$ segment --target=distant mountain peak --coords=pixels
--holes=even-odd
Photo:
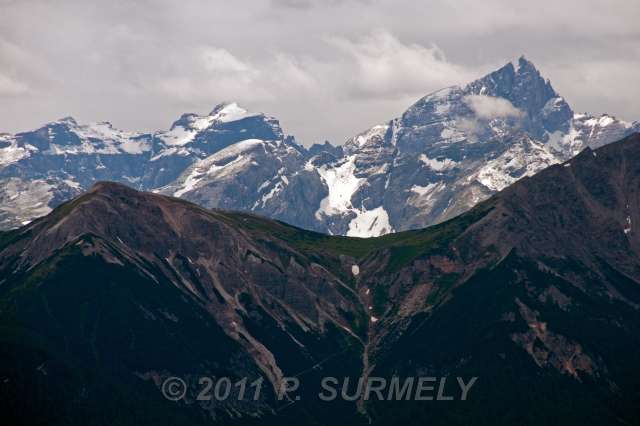
[[[518,58],[517,62],[515,66],[515,70],[517,73],[524,72],[528,72],[530,71],[535,72],[539,74],[539,70],[536,67],[533,62],[529,60],[523,55],[522,55]]]
[[[236,102],[224,102],[215,106],[209,115],[209,116],[218,121],[226,122],[235,121],[252,116],[261,115],[256,113],[251,113],[246,109],[242,107]]]
[[[544,122],[544,130],[551,132],[557,130],[558,126],[564,123],[573,116],[573,112],[569,106],[555,90],[548,79],[544,78],[540,72],[533,63],[521,55],[516,64],[509,62],[497,70],[468,84],[463,90],[470,94],[479,94],[506,99],[520,110],[526,113],[533,127],[529,129],[536,138],[544,138],[544,132],[537,123]],[[550,118],[546,115],[553,110],[554,114]]]
[[[418,100],[399,117],[383,122],[349,138],[344,145],[317,144],[305,149],[283,131],[277,118],[250,110],[236,101],[219,103],[209,112],[183,114],[169,129],[146,134],[119,130],[105,122],[84,125],[67,116],[29,132],[0,136],[0,229],[20,226],[99,180],[115,180],[138,188],[183,197],[208,207],[251,211],[320,232],[362,236],[426,226],[451,218],[524,176],[530,176],[552,164],[566,161],[587,147],[595,148],[619,139],[640,128],[640,123],[627,123],[607,115],[576,114],[528,58],[521,56],[469,84],[441,89]]]
[[[77,121],[71,116],[66,116],[55,121],[55,123],[60,124],[64,124],[76,126],[78,125]]]
[[[516,61],[512,61],[507,63],[496,71],[494,71],[479,79],[476,81],[481,81],[489,79],[498,80],[505,80],[506,83],[510,83],[513,85],[520,84],[524,81],[526,81],[530,84],[544,84],[548,83],[548,80],[542,77],[541,73],[535,65],[523,55],[519,57]]]
[[[229,101],[223,101],[214,106],[214,107],[209,114],[209,115],[213,115],[217,114],[224,109],[229,107],[234,108],[240,108],[242,109],[238,104],[237,102]]]
[[[223,123],[241,120],[245,118],[263,115],[264,114],[252,113],[235,102],[222,102],[214,107],[208,115],[201,115],[194,113],[186,113],[181,115],[180,118],[173,123],[170,130],[174,130],[177,126],[190,130],[203,130],[215,123]]]

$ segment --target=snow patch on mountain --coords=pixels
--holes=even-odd
[[[177,147],[172,147],[163,149],[158,153],[150,158],[149,161],[152,162],[156,161],[163,157],[178,156],[186,157],[192,154],[189,150],[182,147]]]
[[[29,156],[29,150],[25,147],[19,146],[15,138],[10,135],[0,135],[0,168],[4,167],[10,164],[15,163]]]
[[[138,133],[132,133],[123,131],[116,129],[108,122],[102,122],[86,125],[77,125],[72,127],[72,131],[78,136],[83,143],[83,146],[86,146],[88,142],[100,141],[107,146],[103,149],[112,153],[117,153],[122,152],[130,154],[141,154],[146,151],[150,150],[150,146],[148,142],[144,140],[139,140],[133,139],[141,135]]]
[[[264,145],[264,141],[256,139],[248,139],[237,143],[221,150],[210,156],[195,163],[186,174],[183,181],[173,193],[174,196],[179,197],[194,190],[200,182],[225,178],[242,171],[249,165],[254,162],[253,158],[247,152],[251,150]]]
[[[419,159],[424,165],[435,171],[440,172],[452,169],[456,166],[457,162],[451,159],[447,158],[443,158],[433,159],[429,158],[426,154],[420,154]]]
[[[173,126],[169,131],[157,134],[157,137],[163,141],[166,145],[173,146],[182,146],[193,142],[199,133],[213,126],[217,123],[227,123],[251,117],[259,116],[261,114],[253,113],[249,113],[246,109],[242,108],[236,103],[226,103],[218,105],[208,116],[201,116],[194,114],[186,114],[182,116],[180,121]]]
[[[543,107],[541,111],[541,114],[546,117],[550,116],[553,113],[558,111],[563,108],[566,102],[564,98],[559,96],[557,96],[548,100]]]
[[[409,204],[415,207],[423,209],[428,208],[428,209],[432,208],[436,199],[436,195],[446,188],[446,184],[443,182],[435,182],[425,185],[427,186],[414,185],[410,188],[411,196],[408,200]]]
[[[226,123],[240,120],[246,118],[261,115],[254,113],[249,113],[245,108],[240,107],[237,103],[233,102],[231,103],[226,103],[222,104],[211,113],[210,117],[215,121]]]
[[[548,135],[547,145],[554,151],[564,159],[568,159],[576,155],[585,148],[588,147],[595,149],[615,140],[621,139],[634,130],[634,124],[616,118],[607,114],[596,117],[586,114],[574,114],[567,132],[556,131]]]
[[[327,143],[306,149],[284,134],[276,118],[250,112],[234,103],[219,104],[208,115],[184,114],[167,130],[144,135],[116,130],[108,122],[81,126],[70,116],[29,132],[0,136],[0,179],[15,178],[22,182],[10,184],[10,188],[22,187],[44,203],[38,206],[26,195],[9,194],[7,200],[15,205],[14,211],[4,215],[12,226],[45,205],[53,206],[90,187],[96,180],[115,180],[143,189],[178,196],[205,206],[250,211],[320,232],[367,236],[428,226],[459,214],[524,176],[529,176],[550,165],[568,160],[587,147],[594,149],[640,130],[640,123],[630,124],[607,115],[597,117],[576,113],[527,59],[522,58],[468,84],[441,89],[418,100],[399,117],[375,126],[347,140],[342,148]],[[42,187],[28,187],[27,182],[42,182]],[[0,227],[8,228],[8,222],[0,221]],[[46,190],[47,185],[64,190]]]
[[[386,125],[376,125],[366,132],[357,136],[356,141],[358,147],[362,147],[370,140],[376,136],[382,138],[390,126]]]
[[[256,207],[258,207],[259,202],[261,202],[262,207],[264,207],[268,201],[272,199],[276,194],[282,190],[284,186],[284,182],[276,182],[276,183],[268,192],[263,195],[261,199],[254,204],[253,209],[254,211]]]
[[[323,166],[317,169],[323,181],[328,186],[328,195],[321,201],[320,206],[314,215],[318,220],[322,220],[322,215],[328,216],[345,213],[353,210],[351,199],[353,195],[365,179],[354,176],[356,155],[351,155],[344,160],[339,166],[333,167]]]
[[[254,210],[260,206],[264,208],[269,200],[270,200],[281,191],[289,184],[289,180],[285,173],[285,168],[281,167],[278,171],[276,176],[273,178],[264,182],[260,186],[257,191],[260,192],[272,185],[271,189],[263,194],[261,198],[254,203],[252,210]]]
[[[51,124],[40,130],[46,130],[46,136],[49,141],[49,148],[41,153],[48,155],[84,155],[101,154],[110,155],[125,154],[140,155],[150,150],[152,145],[139,133],[128,132],[116,129],[108,122],[93,123],[85,125],[79,125],[72,118],[68,117]],[[58,125],[63,126],[63,130],[77,137],[79,143],[56,144],[59,129]]]
[[[476,177],[477,181],[492,191],[499,191],[510,185],[525,176],[531,176],[545,168],[546,168],[561,161],[545,148],[544,144],[527,139],[513,145],[498,157],[490,161],[478,171]]]
[[[4,228],[8,225],[18,226],[27,224],[35,217],[43,216],[47,214],[52,210],[49,206],[49,203],[53,197],[54,186],[46,181],[41,179],[29,181],[17,178],[0,179],[0,223]]]
[[[185,145],[193,141],[199,130],[198,127],[202,125],[203,122],[209,122],[204,118],[198,117],[193,120],[192,127],[185,128],[183,125],[178,125],[171,129],[170,131],[158,134],[158,138],[162,140],[166,145],[173,146],[179,145],[177,146]],[[162,155],[158,155],[153,158],[156,159]]]
[[[359,134],[345,142],[344,148],[347,153],[354,153],[360,151],[366,147],[370,147],[380,143],[384,138],[390,127],[389,123],[388,124],[376,125],[366,131]]]
[[[378,236],[393,232],[393,229],[389,222],[389,216],[383,206],[380,206],[371,210],[356,210],[356,217],[349,222],[349,228],[346,235],[348,236],[365,238]]]

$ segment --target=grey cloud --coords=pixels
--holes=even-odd
[[[433,91],[452,84],[461,83],[474,77],[474,73],[464,67],[448,62],[443,51],[435,45],[425,46],[416,43],[404,44],[390,33],[380,29],[355,41],[348,39],[335,37],[328,40],[339,52],[347,56],[347,63],[342,63],[344,75],[351,76],[343,82],[342,92],[352,94],[356,96],[393,98],[408,95],[415,96],[426,91]]]
[[[27,85],[8,76],[0,74],[0,98],[3,97],[16,96],[26,94],[28,91],[28,87]]]
[[[124,1],[4,1],[0,1],[0,125],[0,132],[26,130],[58,117],[72,115],[83,121],[108,120],[126,130],[153,130],[165,128],[184,111],[208,112],[215,103],[234,100],[253,110],[260,110],[281,118],[284,128],[306,144],[328,139],[339,143],[360,131],[398,115],[414,101],[433,90],[474,79],[525,53],[577,111],[606,112],[631,120],[640,118],[640,101],[635,70],[640,66],[640,29],[635,22],[640,13],[640,3],[612,0],[604,7],[597,1],[551,1],[473,0],[420,2],[405,0],[240,0],[235,2],[200,0],[177,2],[166,0]]]
[[[524,113],[517,108],[507,99],[499,98],[483,95],[469,95],[464,97],[464,101],[469,107],[479,118],[488,120],[496,118],[517,117],[521,117]]]
[[[309,9],[316,7],[329,7],[338,6],[347,3],[360,3],[364,5],[368,4],[373,3],[373,0],[272,0],[272,4],[276,7],[281,7],[295,9],[300,9],[304,10]]]

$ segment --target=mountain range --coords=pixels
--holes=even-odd
[[[344,145],[318,144],[305,148],[284,132],[275,118],[248,111],[233,103],[218,104],[208,115],[184,114],[166,131],[135,133],[116,130],[109,122],[83,125],[67,117],[32,131],[14,134],[0,134],[0,228],[9,229],[24,225],[103,180],[120,182],[137,189],[180,197],[206,207],[250,212],[277,219],[310,230],[331,234],[366,237],[428,226],[452,218],[523,177],[530,176],[551,165],[568,160],[587,147],[594,149],[640,130],[640,122],[627,123],[606,114],[598,117],[574,112],[529,60],[523,58],[464,86],[447,88],[421,98],[398,118],[376,126],[346,141]]]
[[[313,232],[250,213],[205,208],[176,197],[140,191],[114,182],[95,182],[88,191],[26,225],[0,235],[0,407],[8,424],[86,425],[175,424],[301,425],[349,424],[398,425],[425,423],[444,425],[635,424],[640,415],[640,310],[640,134],[594,150],[587,146],[576,156],[514,183],[459,216],[430,227],[364,239]],[[358,399],[324,402],[315,397],[322,376],[351,378],[389,377],[478,377],[467,400],[435,401]],[[266,391],[256,400],[200,401],[196,390],[202,377],[264,379]],[[162,397],[163,384],[170,377],[181,377],[190,389],[179,402]],[[267,157],[223,156],[226,148],[204,160],[213,168]],[[385,132],[398,147],[410,146],[409,129],[393,123]],[[276,397],[284,377],[298,377],[302,384],[296,396]],[[240,152],[260,152],[268,143],[251,141],[230,145]],[[143,155],[127,144],[114,143],[103,149],[118,150],[122,156]],[[530,120],[531,129],[553,134],[551,124]],[[409,128],[418,134],[448,124],[434,123]],[[299,152],[286,138],[268,146]],[[363,147],[374,141],[385,147],[386,136],[367,135]],[[528,135],[520,146],[539,146]],[[452,89],[437,99],[455,99]],[[357,138],[344,149],[348,159],[353,145]],[[184,155],[206,155],[191,150]]]

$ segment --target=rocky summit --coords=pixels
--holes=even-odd
[[[575,156],[587,147],[597,148],[639,130],[640,123],[628,123],[607,115],[597,117],[575,112],[529,60],[523,58],[462,87],[445,88],[419,100],[400,117],[373,127],[338,146],[327,143],[305,148],[284,132],[275,118],[250,112],[233,103],[218,104],[208,115],[184,114],[166,131],[145,134],[119,131],[108,123],[81,125],[71,118],[60,119],[32,132],[0,135],[0,228],[9,229],[25,224],[102,180],[112,180],[140,189],[183,198],[209,208],[222,208],[260,214],[307,229],[331,234],[366,237],[428,226],[458,215],[519,179]]]

